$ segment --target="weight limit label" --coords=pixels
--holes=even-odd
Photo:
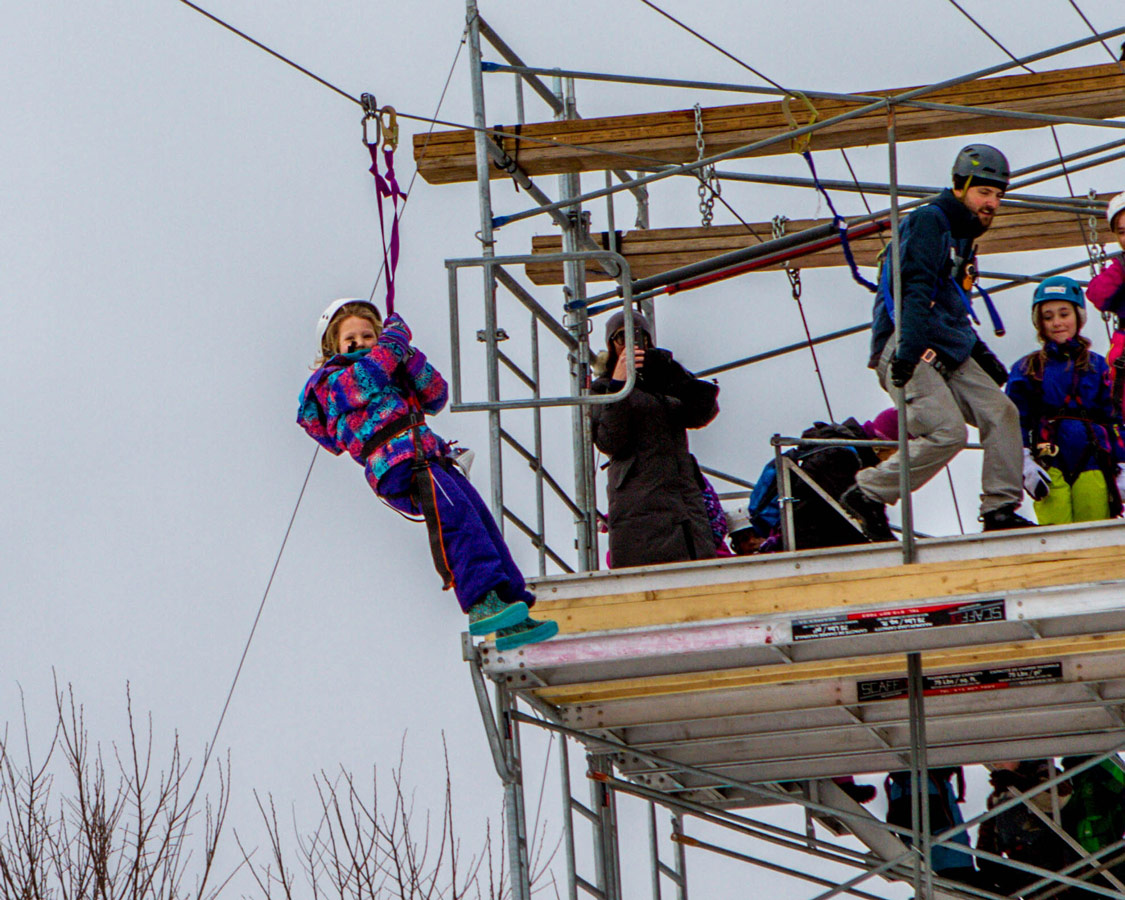
[[[894,609],[831,615],[793,620],[792,635],[794,641],[888,633],[953,625],[962,625],[1001,621],[1007,618],[1004,598],[991,598],[978,601],[895,608]]]
[[[979,670],[923,676],[923,696],[935,696],[1023,687],[1061,682],[1063,678],[1061,661],[1042,664]],[[908,697],[907,678],[888,678],[857,682],[857,697],[860,702],[902,699]]]

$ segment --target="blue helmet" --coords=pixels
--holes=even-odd
[[[1059,275],[1045,279],[1037,285],[1033,296],[1031,310],[1033,323],[1038,331],[1040,324],[1040,316],[1039,309],[1042,304],[1049,301],[1058,300],[1067,301],[1074,305],[1080,329],[1086,323],[1085,299],[1083,289],[1079,283],[1070,277]]]

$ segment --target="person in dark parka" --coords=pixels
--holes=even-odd
[[[670,351],[652,347],[651,328],[641,313],[633,312],[637,382],[632,392],[622,401],[592,408],[593,440],[598,449],[608,455],[609,565],[616,568],[716,557],[716,549],[703,496],[702,475],[688,448],[686,429],[704,427],[718,415],[717,385],[695,377],[672,358]],[[618,312],[607,323],[603,374],[592,383],[593,394],[619,391],[625,382],[624,337],[624,312]]]

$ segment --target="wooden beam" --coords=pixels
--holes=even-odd
[[[619,250],[629,261],[634,278],[643,278],[756,244],[772,237],[770,222],[744,225],[633,230],[621,235]],[[982,255],[1083,246],[1085,239],[1083,229],[1087,216],[1002,206],[992,226],[978,242]],[[889,231],[853,240],[851,246],[858,265],[872,267],[889,236]],[[847,265],[840,245],[792,260],[798,268],[815,268]],[[532,263],[525,266],[527,276],[535,285],[563,284],[563,270],[560,264]],[[532,238],[532,254],[561,253],[561,235],[543,235]],[[787,234],[825,224],[830,220],[794,220],[787,223]],[[587,265],[587,280],[603,281],[609,278],[595,262]],[[607,247],[608,237],[604,233],[592,235],[598,243]],[[777,270],[785,267],[779,262],[757,271]],[[1111,194],[1100,194],[1098,199],[1107,200]],[[1101,237],[1111,237],[1106,231]]]
[[[720,620],[750,616],[879,605],[891,607],[927,600],[1068,585],[1081,585],[1091,580],[1091,573],[1097,573],[1097,581],[1125,581],[1125,556],[1118,545],[1082,549],[919,564],[895,567],[833,572],[721,584],[711,584],[559,600],[538,599],[535,610],[558,622],[563,635]]]
[[[532,176],[686,163],[697,158],[694,110],[684,110],[528,124],[519,128],[520,138],[497,138],[523,171]],[[939,90],[919,100],[951,104],[1102,119],[1120,116],[1125,102],[1125,75],[1115,63],[1029,74],[999,76]],[[702,112],[706,155],[711,155],[735,149],[791,130],[779,100],[750,104],[706,108]],[[896,115],[897,140],[910,141],[1041,127],[1041,123],[1006,117],[900,107]],[[414,154],[419,173],[432,184],[467,182],[476,178],[474,135],[470,129],[414,135]],[[813,150],[821,150],[885,144],[887,115],[882,109],[817,131],[813,136]],[[821,120],[859,109],[863,103],[819,99],[814,102]],[[769,156],[791,152],[788,142],[782,141],[745,156]],[[897,94],[911,88],[865,91],[878,96]],[[795,103],[794,112],[805,125],[809,116]],[[505,171],[492,167],[492,178],[508,177]],[[513,134],[516,126],[497,126],[497,130]]]

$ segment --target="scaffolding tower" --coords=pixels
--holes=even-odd
[[[988,888],[941,879],[929,864],[933,848],[947,845],[1022,871],[1042,898],[1072,887],[1125,900],[1114,864],[1125,857],[1125,840],[1089,854],[1060,827],[1058,785],[1125,749],[1125,563],[1119,521],[920,540],[914,532],[909,483],[902,485],[902,542],[599,571],[597,495],[589,413],[594,404],[616,402],[634,387],[634,371],[618,394],[590,395],[591,319],[607,311],[635,305],[653,318],[653,298],[754,271],[844,264],[842,241],[865,266],[886,246],[898,305],[900,215],[932,198],[936,187],[899,184],[897,142],[1068,124],[1124,129],[1125,66],[1120,63],[1011,75],[1019,66],[1125,34],[1124,27],[927,86],[856,95],[532,68],[483,20],[475,0],[466,0],[473,129],[432,134],[414,143],[419,173],[433,184],[475,181],[479,195],[481,257],[446,260],[450,305],[452,410],[487,413],[492,512],[531,541],[538,555],[537,608],[560,622],[556,640],[504,653],[465,636],[463,645],[494,761],[504,787],[513,898],[529,900],[532,882],[520,736],[526,726],[559,735],[568,897],[622,898],[619,796],[647,803],[652,896],[688,897],[685,847],[720,854],[815,884],[815,900],[846,894],[874,900],[873,878],[907,883],[922,897],[997,898]],[[1096,229],[1108,195],[1050,197],[1028,192],[1034,184],[1125,157],[1125,136],[1015,171],[1002,218],[982,242],[984,253],[1083,246],[1081,260],[1030,276],[988,271],[993,293],[1108,259]],[[724,179],[886,195],[888,208],[845,220],[785,222],[649,229],[648,189],[673,176],[695,180],[706,213]],[[956,828],[930,834],[928,768],[1077,754],[1081,763]],[[762,94],[772,99],[742,105],[584,120],[578,115],[574,85],[585,79]],[[728,160],[787,152],[814,135],[819,149],[884,144],[888,152],[886,182],[829,181],[718,170]],[[1075,861],[1057,872],[957,844],[961,833],[1021,803],[1071,846]],[[834,777],[896,770],[911,772],[912,828],[878,821],[833,781]],[[752,841],[787,848],[856,871],[834,880],[693,836],[695,822],[723,827],[744,846]],[[483,305],[484,397],[471,395],[462,331],[462,294],[479,269]],[[562,234],[534,240],[529,253],[497,254],[497,230],[536,215],[549,215]],[[508,127],[486,125],[485,75],[514,74],[519,120]],[[870,325],[857,325],[705,370],[707,376],[857,333]],[[804,477],[779,451],[798,440],[775,436],[787,547],[793,547],[791,477]],[[492,209],[491,182],[512,179],[538,206],[500,217]],[[802,833],[755,818],[755,809],[780,803],[803,808],[807,827]],[[548,539],[549,503],[559,504],[574,527],[573,552]],[[568,755],[577,746],[587,754],[589,801],[575,797]],[[616,230],[613,197],[627,190],[637,201],[636,227]],[[575,820],[586,820],[592,837],[591,868],[579,871]],[[546,103],[553,121],[527,124],[523,109],[525,87]],[[530,488],[514,489],[502,463],[513,455],[531,470]],[[561,344],[565,375],[544,369],[541,338]],[[583,205],[605,198],[607,229],[595,234]],[[513,305],[529,323],[525,344],[501,314]],[[552,475],[547,457],[564,458],[568,443],[573,479]],[[561,284],[563,317],[536,292]],[[605,187],[582,191],[581,172],[604,172]],[[753,485],[737,475],[703,468],[739,490]],[[532,179],[558,175],[557,201]],[[482,39],[503,61],[484,61]],[[614,286],[591,295],[588,285],[601,280]],[[670,815],[670,831],[658,825],[657,809]]]

